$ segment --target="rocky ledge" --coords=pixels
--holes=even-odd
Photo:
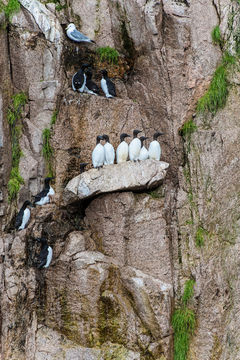
[[[150,189],[159,185],[166,175],[166,170],[169,166],[169,164],[165,162],[147,159],[149,160],[138,162],[133,162],[129,161],[124,163],[105,166],[99,170],[95,169],[92,169],[79,175],[71,180],[69,182],[64,190],[63,197],[63,203],[66,205],[76,201],[80,199],[81,200],[105,193],[128,190],[127,191]]]

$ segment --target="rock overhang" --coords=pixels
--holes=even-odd
[[[166,162],[149,159],[144,161],[134,162],[129,161],[119,164],[108,165],[104,166],[100,169],[91,169],[75,177],[69,181],[63,192],[63,201],[64,205],[68,205],[77,201],[87,199],[101,194],[122,191],[133,191],[148,190],[160,185],[166,175],[166,169],[170,166]]]

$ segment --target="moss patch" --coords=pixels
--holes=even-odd
[[[20,8],[20,4],[18,0],[9,0],[8,3],[3,9],[5,13],[5,15],[8,21],[11,21],[12,18],[15,13],[19,12]]]
[[[106,47],[101,47],[96,50],[97,55],[98,55],[101,62],[107,61],[110,64],[118,64],[119,54],[117,50],[112,48],[108,46]]]
[[[44,158],[46,162],[47,168],[47,176],[51,177],[54,175],[53,172],[53,164],[52,166],[53,158],[53,149],[50,142],[51,138],[51,133],[53,126],[56,122],[58,113],[58,110],[55,110],[53,113],[50,124],[50,128],[46,128],[44,129],[42,134],[43,142],[43,146],[42,151]]]
[[[222,46],[223,40],[221,34],[219,25],[215,26],[211,33],[212,40],[215,45],[217,45]]]
[[[22,128],[21,123],[22,112],[23,108],[27,101],[27,97],[23,92],[19,92],[21,93],[15,94],[12,98],[12,104],[8,107],[7,118],[9,124],[11,137],[12,162],[12,167],[8,184],[8,198],[10,203],[16,198],[21,186],[24,182],[23,178],[20,176],[19,169],[19,165],[20,159],[23,154],[21,150],[19,142],[21,135]]]

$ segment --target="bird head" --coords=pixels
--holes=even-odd
[[[137,135],[141,132],[143,131],[139,130],[133,130],[133,136],[134,138],[138,136]]]
[[[106,140],[104,141],[109,142],[109,136],[105,134],[103,135],[102,136],[103,140]]]
[[[164,135],[164,133],[159,132],[155,132],[157,133],[154,133],[153,138],[155,140],[157,140],[158,137],[162,135]]]
[[[84,168],[90,163],[80,163],[80,173],[83,173],[84,172]]]
[[[108,74],[107,70],[103,69],[105,70],[101,70],[101,73],[104,78],[108,76]]]
[[[26,210],[27,206],[34,207],[34,205],[28,200],[26,200],[23,204],[23,208],[25,208]]]
[[[76,29],[76,26],[72,23],[70,23],[66,28],[66,30],[70,30],[68,29],[72,30]]]
[[[98,135],[96,139],[96,143],[99,144],[102,139],[103,141],[103,136],[99,135]]]
[[[89,68],[85,73],[88,80],[91,80],[92,76],[92,72]]]
[[[124,141],[125,138],[127,137],[131,137],[131,136],[125,133],[122,133],[120,136],[120,140],[121,142]]]
[[[51,180],[55,178],[56,177],[46,177],[44,181],[45,185],[48,185]]]
[[[87,68],[90,68],[90,65],[88,64],[83,64],[81,67],[82,72],[83,71]]]
[[[141,141],[146,141],[144,140],[148,139],[148,137],[142,136],[140,138]]]

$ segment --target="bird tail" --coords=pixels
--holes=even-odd
[[[96,42],[92,40],[91,39],[91,43],[97,44],[96,43]]]

